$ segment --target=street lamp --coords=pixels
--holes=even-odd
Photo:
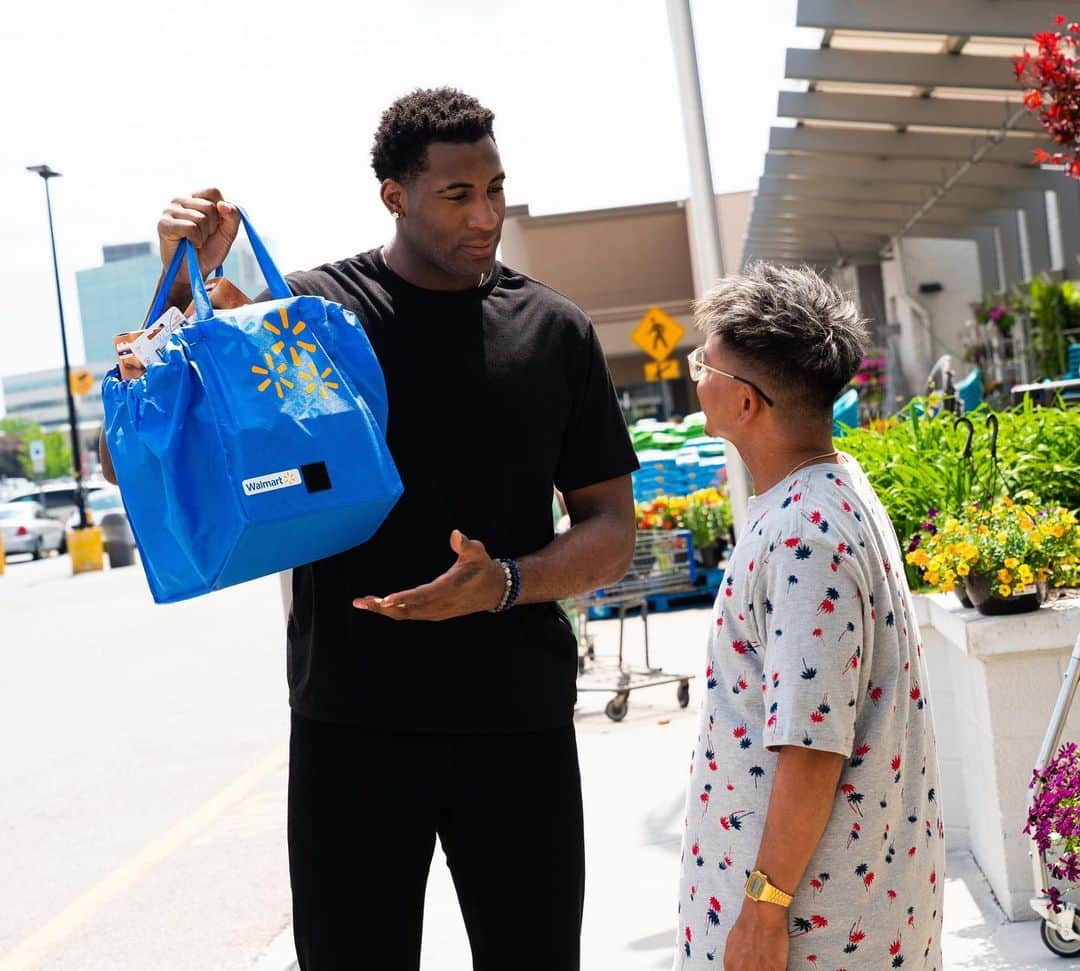
[[[38,174],[44,181],[59,316],[63,353],[64,383],[70,428],[71,442],[80,530],[88,526],[82,482],[82,460],[74,398],[72,390],[69,357],[59,275],[49,189],[49,179],[62,176],[48,165],[27,166],[27,170]]]

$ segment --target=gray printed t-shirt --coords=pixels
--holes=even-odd
[[[927,674],[900,551],[886,512],[855,461],[846,455],[844,463],[811,465],[750,501],[747,526],[732,554],[711,623],[700,731],[692,762],[682,860],[676,969],[722,968],[725,939],[742,906],[746,877],[756,864],[780,746],[804,746],[842,754],[846,759],[829,822],[789,911],[790,968],[826,971],[898,968],[940,970],[944,847],[934,729],[927,694]]]

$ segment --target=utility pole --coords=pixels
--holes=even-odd
[[[690,0],[668,0],[668,9],[680,94],[690,176],[693,242],[701,290],[707,292],[725,273],[722,246],[713,186],[701,92]],[[731,499],[736,537],[745,526],[747,501],[750,493],[749,481],[745,466],[733,445],[725,441],[725,457],[728,490]]]

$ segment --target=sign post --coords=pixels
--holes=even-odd
[[[33,472],[39,479],[44,476],[46,466],[45,463],[45,443],[41,440],[32,440],[29,444],[29,453]]]

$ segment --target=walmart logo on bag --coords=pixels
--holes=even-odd
[[[257,391],[263,393],[273,386],[279,399],[285,399],[287,391],[313,396],[317,393],[324,400],[329,399],[331,392],[338,392],[339,381],[329,379],[337,376],[330,365],[320,369],[314,360],[319,349],[315,343],[301,339],[300,335],[306,330],[307,324],[302,320],[290,325],[287,308],[279,308],[280,324],[273,324],[270,319],[264,319],[263,328],[279,339],[272,344],[269,351],[263,354],[264,365],[251,365],[251,372],[261,379],[257,385]],[[300,352],[306,352],[306,359]]]

